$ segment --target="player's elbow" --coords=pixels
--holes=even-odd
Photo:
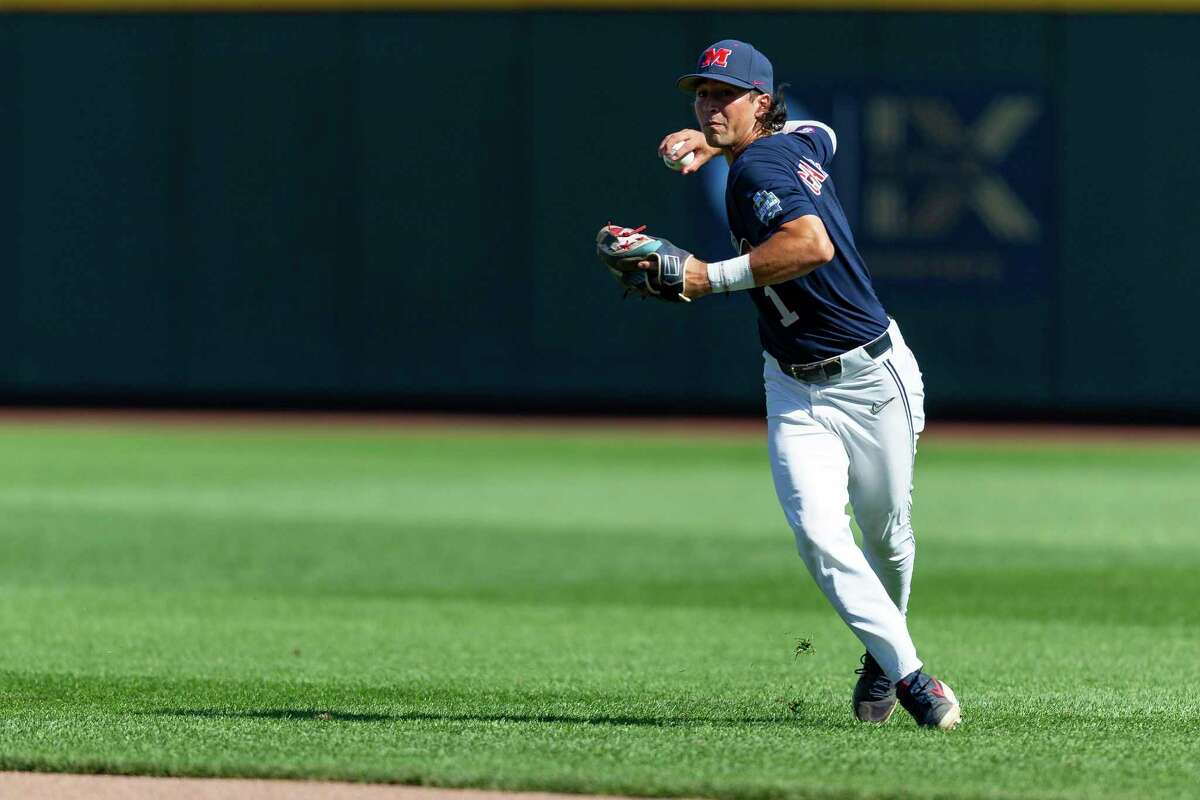
[[[835,255],[834,245],[827,235],[818,237],[814,245],[813,250],[814,266],[820,266],[832,261]]]
[[[788,279],[800,277],[831,261],[835,255],[835,247],[824,226],[816,216],[805,216],[796,220],[786,223],[778,233],[771,238],[771,252],[781,256],[780,260],[786,263],[785,271]]]
[[[802,262],[807,272],[830,262],[834,258],[835,252],[833,243],[823,231],[813,231],[804,243]]]
[[[792,252],[790,260],[790,267],[787,271],[787,278],[798,278],[808,274],[831,261],[834,257],[835,253],[833,245],[827,238],[814,238],[799,244]]]
[[[815,216],[805,216],[786,225],[783,229],[789,234],[787,240],[791,246],[792,260],[804,274],[829,262],[835,257],[835,247],[823,223]]]

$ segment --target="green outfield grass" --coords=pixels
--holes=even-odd
[[[0,768],[170,775],[295,776],[521,789],[741,798],[956,797],[1195,797],[1200,778],[1200,444],[1122,446],[923,441],[915,508],[919,552],[910,623],[927,665],[958,691],[966,722],[953,733],[920,730],[902,713],[881,729],[854,723],[849,700],[860,648],[810,583],[776,503],[760,438],[666,438],[634,433],[111,429],[0,427]],[[793,654],[800,638],[813,642],[809,654]]]

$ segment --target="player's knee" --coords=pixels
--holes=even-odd
[[[874,519],[859,519],[859,525],[863,532],[863,541],[864,547],[880,558],[895,562],[904,560],[911,557],[915,550],[915,540],[910,518],[909,508],[906,504]]]
[[[886,543],[886,558],[894,564],[901,564],[909,561],[915,556],[915,539],[910,525],[894,530],[888,537]]]

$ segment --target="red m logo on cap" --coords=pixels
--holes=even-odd
[[[706,68],[713,65],[724,68],[728,66],[728,58],[732,54],[732,50],[725,48],[709,48],[702,56],[700,61],[699,68]]]

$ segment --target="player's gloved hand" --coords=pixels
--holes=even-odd
[[[684,294],[684,280],[687,264],[693,257],[689,252],[673,245],[669,241],[642,233],[645,226],[632,229],[610,223],[600,229],[596,241],[598,256],[625,291],[625,295],[636,294],[643,298],[650,297],[667,302],[690,302]]]
[[[657,151],[660,156],[677,162],[689,153],[693,154],[695,160],[690,164],[679,169],[680,174],[690,174],[695,172],[720,152],[717,148],[710,147],[700,131],[692,129],[685,129],[668,134],[661,142]]]

